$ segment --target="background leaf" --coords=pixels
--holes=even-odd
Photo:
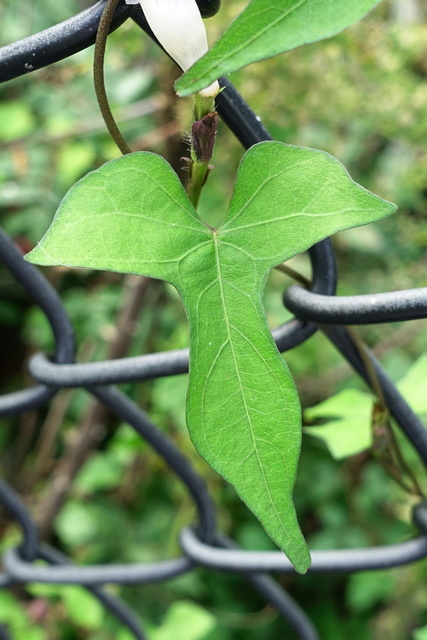
[[[104,616],[104,611],[100,602],[90,593],[80,586],[69,585],[64,587],[61,594],[65,604],[70,619],[75,625],[89,629],[97,629],[102,623]]]
[[[324,441],[334,459],[340,459],[357,454],[371,447],[372,443],[371,415],[372,411],[372,396],[356,389],[346,389],[321,403],[304,411],[305,418],[309,420],[323,419],[326,423],[319,426],[307,426],[303,429],[308,434],[319,438]]]
[[[374,572],[365,572],[353,574],[350,578],[349,584],[347,589],[346,598],[350,608],[353,612],[360,615],[362,612],[371,610],[391,595],[395,581],[395,577],[393,573],[389,571],[376,571]]]
[[[185,96],[205,88],[216,79],[244,67],[251,63],[271,57],[305,44],[310,43],[335,35],[357,21],[381,1],[379,0],[312,0],[280,0],[272,5],[271,0],[252,0],[248,7],[242,12],[210,50],[186,72],[176,84],[178,95]]]
[[[35,121],[30,108],[25,102],[16,100],[5,102],[0,104],[0,141],[7,142],[22,137],[29,133],[35,125]]]
[[[413,632],[413,640],[427,640],[427,625]]]
[[[171,605],[168,611],[164,621],[160,628],[152,631],[151,636],[154,640],[174,640],[177,638],[184,638],[187,640],[202,640],[207,639],[210,633],[216,626],[216,621],[213,615],[191,602],[179,601]]]
[[[411,407],[414,412],[418,414],[427,414],[427,396],[425,392],[425,388],[427,380],[427,357],[422,354],[412,366],[404,377],[399,381],[397,386],[399,390]]]

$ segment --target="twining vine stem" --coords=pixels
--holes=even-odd
[[[104,73],[104,64],[107,38],[110,30],[111,22],[119,0],[108,0],[100,19],[95,43],[93,68],[94,86],[100,110],[108,130],[113,139],[123,155],[132,153],[132,151],[124,139],[118,127],[111,110],[106,92]]]

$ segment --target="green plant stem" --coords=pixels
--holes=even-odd
[[[203,96],[199,93],[196,93],[194,97],[194,120],[196,121],[202,119],[206,115],[214,111],[215,109],[215,103],[214,98],[207,98]]]
[[[197,208],[203,186],[206,182],[208,175],[210,171],[209,164],[195,159],[192,164],[190,178],[187,187],[187,194],[194,207]]]
[[[187,194],[194,207],[197,208],[202,189],[206,182],[210,171],[210,158],[207,160],[202,160],[197,156],[192,139],[191,148],[191,156],[190,175],[187,187]],[[213,98],[206,98],[197,93],[194,97],[193,121],[196,122],[215,110],[215,102]]]
[[[347,331],[354,345],[357,350],[365,368],[373,391],[377,397],[381,408],[388,411],[388,409],[385,397],[375,369],[367,352],[363,342],[353,327],[347,326]]]
[[[108,130],[111,136],[120,150],[124,155],[132,152],[123,137],[118,127],[110,108],[106,92],[104,73],[104,62],[107,39],[109,32],[113,15],[118,4],[119,0],[108,0],[100,19],[95,44],[93,70],[95,90],[100,110]]]

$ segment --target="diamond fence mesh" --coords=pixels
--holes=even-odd
[[[241,574],[284,618],[283,628],[293,627],[295,635],[304,640],[320,638],[312,622],[302,609],[270,574],[293,573],[292,565],[281,552],[242,551],[229,539],[220,534],[216,527],[214,503],[201,478],[170,438],[155,426],[140,408],[114,385],[126,382],[139,382],[187,372],[188,366],[188,351],[180,350],[82,364],[74,362],[75,343],[72,325],[56,292],[38,269],[23,261],[21,252],[5,234],[0,233],[0,260],[46,316],[55,338],[55,353],[53,358],[39,352],[30,360],[29,371],[36,385],[0,397],[0,413],[2,417],[18,415],[45,405],[60,389],[81,387],[85,389],[135,430],[166,463],[183,484],[194,502],[198,521],[180,532],[181,557],[149,564],[78,566],[56,549],[43,543],[29,510],[13,489],[4,481],[0,481],[0,501],[21,529],[22,542],[4,554],[0,586],[6,588],[25,583],[78,584],[89,590],[138,639],[146,638],[139,619],[125,603],[104,589],[105,584],[139,585],[163,581],[190,571],[197,565],[214,570]],[[335,297],[337,279],[333,249],[328,239],[309,250],[313,280],[309,291],[295,284],[284,293],[284,304],[296,317],[273,331],[278,349],[283,352],[302,343],[320,329],[365,382],[372,387],[372,369],[382,389],[387,405],[397,424],[416,449],[423,462],[427,465],[427,431],[371,353],[363,354],[345,325],[365,325],[427,318],[427,288],[345,297]],[[100,2],[65,22],[0,50],[0,80],[4,82],[67,57],[93,44],[104,1]],[[420,534],[407,541],[387,546],[312,552],[311,573],[355,572],[396,567],[427,557],[427,508],[421,501],[413,510],[413,521]],[[222,118],[245,148],[271,137],[228,80],[220,81],[228,89],[219,95],[217,107]],[[142,12],[136,7],[120,3],[114,16],[112,28],[117,28],[129,17],[149,33]],[[7,625],[0,626],[0,638],[10,638]]]

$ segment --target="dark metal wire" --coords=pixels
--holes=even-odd
[[[66,58],[94,44],[98,25],[106,0],[99,0],[95,4],[68,20],[29,37],[4,47],[0,49],[0,82],[5,82],[25,74],[29,73]],[[111,31],[117,29],[131,14],[135,8],[120,2],[113,19]]]
[[[22,253],[0,229],[0,260],[9,270],[25,289],[29,295],[45,314],[50,324],[55,339],[56,349],[54,361],[62,364],[73,361],[74,354],[74,335],[70,321],[55,291],[49,284],[40,272],[34,269],[22,259]],[[56,389],[40,384],[34,387],[0,396],[0,416],[3,417],[38,408],[54,395]]]
[[[399,426],[412,443],[426,466],[427,466],[427,431],[422,423],[404,399],[373,355],[367,350],[367,355],[374,370],[386,400],[387,405]],[[334,345],[370,387],[372,383],[369,373],[366,369],[359,352],[347,330],[342,327],[331,327],[323,326],[322,328],[325,334]]]
[[[0,640],[12,640],[11,635],[10,637],[9,631],[7,625],[0,624]]]
[[[0,500],[21,527],[23,538],[19,547],[8,550],[3,559],[4,572],[0,577],[0,587],[7,587],[16,582],[74,583],[84,585],[125,625],[138,640],[146,640],[140,622],[124,603],[100,588],[104,583],[141,584],[164,580],[188,571],[198,564],[216,570],[238,572],[274,606],[302,640],[320,640],[314,626],[299,606],[267,572],[291,573],[295,571],[282,552],[241,551],[229,540],[216,532],[214,505],[202,480],[169,438],[152,424],[146,415],[128,398],[115,388],[107,385],[146,380],[183,373],[188,370],[188,349],[94,363],[74,363],[74,338],[71,324],[56,293],[38,270],[22,260],[22,254],[5,235],[0,232],[0,259],[45,314],[52,328],[56,347],[53,358],[39,352],[31,359],[29,370],[37,384],[31,388],[0,396],[0,416],[16,415],[46,403],[60,387],[83,387],[131,425],[169,465],[185,485],[196,505],[199,522],[192,528],[183,529],[180,535],[183,557],[144,564],[77,567],[60,552],[39,542],[34,521],[16,493],[6,482],[0,480]],[[371,386],[372,380],[358,349],[345,327],[335,325],[377,323],[427,318],[427,288],[366,296],[335,297],[337,278],[333,251],[329,240],[325,240],[309,250],[313,281],[310,291],[294,285],[284,295],[285,304],[296,317],[272,332],[280,352],[291,349],[308,339],[319,327],[366,382]],[[68,57],[93,43],[105,0],[101,1],[69,20],[28,38],[0,49],[0,83]],[[421,535],[403,543],[365,549],[345,549],[313,552],[310,573],[349,572],[388,568],[407,564],[427,556],[427,505],[421,502],[414,509],[413,523]],[[222,118],[245,148],[271,138],[263,125],[227,79],[220,79],[225,90],[218,97],[217,108]],[[388,405],[398,425],[411,441],[425,464],[427,464],[427,432],[372,355],[368,354]],[[112,31],[130,17],[152,37],[140,7],[126,5],[121,1],[114,16]],[[0,638],[11,639],[7,627],[0,624]],[[36,559],[46,561],[46,565],[33,564]]]
[[[308,573],[322,573],[355,572],[392,568],[413,562],[424,558],[427,554],[427,536],[424,535],[402,543],[378,547],[354,549],[343,549],[327,551],[311,551],[312,563]],[[221,549],[202,543],[192,529],[182,529],[180,537],[182,547],[187,556],[197,564],[225,571],[295,573],[294,568],[286,557],[280,552],[261,552]]]
[[[43,544],[39,545],[37,529],[26,508],[18,495],[8,484],[0,479],[0,501],[20,525],[22,530],[23,540],[19,548],[15,550],[9,550],[4,559],[7,565],[7,554],[13,555],[13,551],[17,552],[17,557],[31,569],[33,567],[32,562],[37,559],[44,560],[52,565],[68,565],[70,561],[66,556],[58,551]],[[137,640],[146,640],[146,636],[142,633],[140,623],[133,612],[119,599],[98,587],[84,585],[80,579],[79,584],[85,586],[107,608],[129,629]],[[3,576],[4,580],[1,586],[6,587],[11,586],[16,581],[13,572],[6,569],[7,573]],[[1,628],[0,637],[8,638],[7,630]],[[52,579],[46,582],[52,583]],[[25,582],[31,581],[26,578]]]
[[[107,609],[120,620],[123,625],[128,629],[137,640],[148,640],[146,634],[142,631],[141,622],[130,608],[120,599],[108,592],[104,589],[96,586],[89,586],[79,582],[83,586],[97,598],[104,606]],[[59,565],[63,566],[69,564],[70,560],[56,549],[41,543],[38,554],[38,558],[45,561],[50,564],[52,568]]]
[[[284,293],[284,302],[287,308],[300,318],[323,324],[338,325],[359,325],[385,323],[407,320],[421,319],[427,317],[427,287],[423,288],[392,292],[329,298],[314,292],[308,292],[297,285],[293,285]]]
[[[287,592],[267,573],[260,572],[256,573],[247,572],[246,569],[242,573],[248,582],[250,582],[279,612],[292,628],[296,631],[298,635],[306,640],[319,640],[319,636],[313,624],[306,614]],[[237,545],[230,539],[223,535],[217,534],[214,541],[217,546],[233,554],[238,550]],[[180,536],[184,536],[188,529],[184,529]],[[283,558],[283,553],[278,554]],[[210,549],[215,548],[210,545]]]

